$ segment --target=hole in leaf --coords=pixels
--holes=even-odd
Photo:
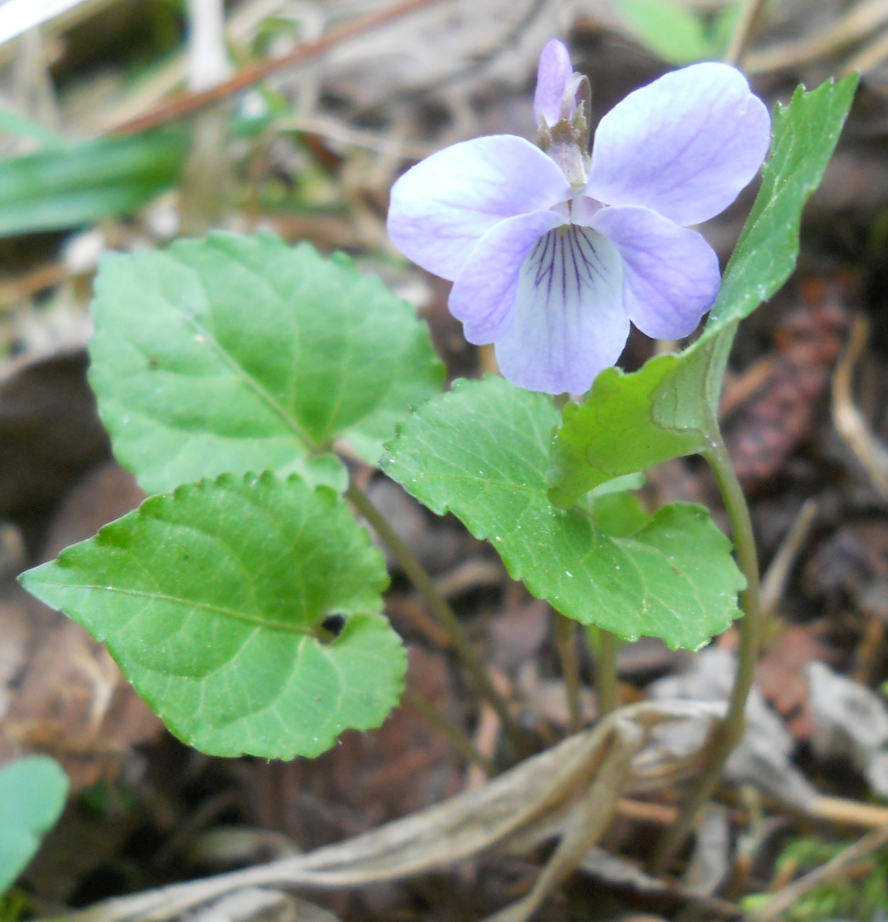
[[[347,618],[341,615],[330,615],[325,617],[321,623],[321,627],[323,631],[330,635],[331,639],[340,636],[346,624]]]

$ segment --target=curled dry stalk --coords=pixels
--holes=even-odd
[[[560,833],[561,842],[529,895],[500,915],[497,922],[522,922],[567,877],[608,826],[622,792],[632,788],[634,781],[632,762],[655,725],[674,720],[713,720],[724,712],[718,705],[684,701],[641,702],[613,712],[595,727],[572,736],[556,746],[526,760],[491,781],[422,812],[388,824],[342,843],[248,869],[103,902],[87,909],[57,917],[55,922],[164,922],[231,893],[250,887],[344,889],[405,878],[452,865],[493,847],[507,845],[516,852]]]
[[[606,753],[594,780],[574,810],[557,849],[538,877],[528,895],[490,918],[486,922],[525,922],[552,892],[558,886],[570,875],[590,849],[603,837],[616,812],[620,795],[626,783],[632,760],[644,741],[644,730],[631,720],[616,718],[611,724],[610,737],[604,745]]]

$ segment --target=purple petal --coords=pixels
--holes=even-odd
[[[540,56],[534,102],[534,112],[538,126],[544,118],[547,125],[551,127],[561,118],[561,107],[564,93],[573,70],[568,50],[561,41],[553,39],[546,44]]]
[[[450,294],[449,309],[455,317],[463,322],[466,340],[475,344],[491,343],[502,337],[511,325],[515,305],[521,267],[534,244],[548,231],[565,223],[564,217],[552,211],[538,211],[501,221],[479,241],[456,281]]]
[[[496,356],[503,375],[512,383],[528,389],[555,394],[586,392],[601,369],[616,363],[629,335],[629,321],[622,307],[622,268],[619,252],[606,238],[591,228],[573,225],[550,231],[538,241],[521,267],[513,324],[496,344]]]
[[[395,245],[409,258],[432,273],[450,280],[456,279],[475,245],[484,234],[505,218],[548,208],[571,197],[571,190],[562,172],[552,159],[524,139],[506,134],[480,138],[456,144],[434,154],[405,173],[393,186],[387,228]]]
[[[764,159],[770,142],[770,119],[764,104],[750,92],[746,79],[737,69],[719,63],[701,63],[667,74],[651,84],[632,93],[603,117],[596,132],[586,194],[609,205],[638,205],[652,209],[680,225],[698,224],[723,211],[752,179]]]
[[[623,290],[625,311],[633,323],[648,336],[661,339],[677,339],[693,333],[703,315],[714,303],[721,282],[717,255],[699,233],[677,225],[653,211],[637,207],[613,207],[600,210],[590,222],[618,249],[623,261]]]

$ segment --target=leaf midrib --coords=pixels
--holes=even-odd
[[[266,629],[311,637],[316,636],[312,628],[291,625],[258,617],[210,603],[200,602],[156,592],[90,584],[78,584],[75,589],[117,594],[157,601],[174,603],[193,609],[202,610]]]

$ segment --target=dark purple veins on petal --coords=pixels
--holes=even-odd
[[[572,278],[577,289],[592,288],[596,280],[604,277],[605,267],[587,231],[582,227],[574,225],[560,227],[546,233],[536,243],[527,258],[527,267],[532,274],[535,288],[546,288],[547,298],[551,296],[553,283],[556,277],[560,278],[563,298],[567,297],[568,280]]]

